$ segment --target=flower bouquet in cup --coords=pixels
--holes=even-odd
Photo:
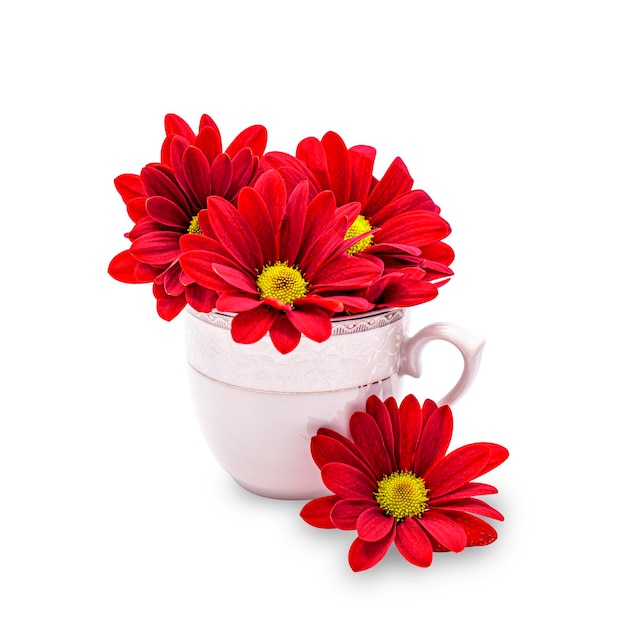
[[[443,241],[450,233],[450,225],[440,216],[440,210],[427,193],[416,188],[404,162],[397,157],[379,179],[374,176],[375,148],[363,145],[348,147],[337,133],[328,132],[320,139],[309,137],[299,142],[294,155],[277,151],[266,152],[267,130],[259,124],[245,129],[225,147],[218,127],[210,116],[202,115],[197,133],[178,115],[165,116],[165,134],[159,161],[147,164],[138,174],[123,174],[114,180],[134,225],[126,235],[130,245],[111,260],[108,272],[121,283],[151,283],[159,316],[170,321],[187,306],[202,314],[214,311],[232,314],[231,337],[236,343],[251,344],[268,334],[275,349],[284,354],[294,350],[303,335],[316,343],[326,341],[331,335],[333,319],[384,309],[406,308],[432,300],[452,274],[453,249]]]

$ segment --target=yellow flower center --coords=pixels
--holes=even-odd
[[[199,226],[198,221],[198,215],[195,215],[192,219],[189,226],[187,230],[189,234],[202,234],[202,232]]]
[[[272,265],[265,266],[262,271],[258,276],[256,282],[262,297],[275,299],[287,304],[293,305],[294,300],[304,297],[308,291],[308,284],[299,269],[291,266],[283,262],[278,262]]]
[[[423,479],[416,476],[410,471],[396,471],[378,482],[378,489],[374,494],[375,498],[383,512],[400,522],[407,517],[421,517],[425,510],[428,501],[427,490]]]
[[[344,238],[346,240],[360,235],[371,230],[372,229],[371,225],[367,219],[361,215],[359,215],[348,229]],[[373,235],[368,235],[349,248],[347,254],[354,255],[366,249],[372,245],[373,239]]]

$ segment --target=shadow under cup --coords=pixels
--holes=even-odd
[[[408,318],[407,309],[392,309],[334,320],[331,338],[318,344],[303,336],[296,349],[285,355],[277,351],[268,336],[253,344],[236,344],[230,336],[231,315],[218,313],[199,313],[188,306],[185,311],[186,348],[192,399],[202,432],[212,454],[230,476],[246,490],[262,496],[284,499],[309,499],[328,494],[310,454],[310,439],[322,426],[349,436],[349,419],[353,412],[364,409],[367,396],[404,398],[407,379],[420,376],[422,347],[434,338],[449,341],[459,349],[464,359],[464,370],[457,384],[442,402],[451,403],[468,388],[476,374],[484,341],[451,324],[432,324],[409,338],[406,333]]]

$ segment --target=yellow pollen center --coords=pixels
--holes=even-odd
[[[191,234],[202,234],[202,232],[199,226],[198,221],[198,215],[195,215],[191,220],[189,227],[188,226],[187,232]]]
[[[291,306],[296,299],[304,297],[308,291],[308,284],[299,269],[291,266],[283,262],[278,262],[272,265],[265,266],[257,278],[256,283],[263,298],[273,298]]]
[[[358,236],[371,230],[372,229],[371,225],[367,219],[361,215],[359,215],[348,229],[344,238],[346,240]],[[368,235],[356,243],[347,250],[348,254],[354,255],[366,249],[372,245],[373,239],[373,235]]]
[[[408,517],[421,517],[425,510],[428,502],[427,490],[423,479],[416,476],[410,471],[396,471],[378,482],[378,489],[374,494],[375,499],[385,514],[392,516],[399,522]]]

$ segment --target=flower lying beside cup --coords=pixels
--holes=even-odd
[[[362,411],[355,412],[350,419],[350,437],[326,428],[319,429],[311,441],[311,453],[331,494],[311,501],[301,511],[302,518],[313,526],[329,529],[356,530],[358,535],[348,553],[349,564],[355,572],[370,568],[380,561],[393,543],[409,562],[420,567],[429,567],[435,552],[460,552],[467,547],[489,545],[497,539],[497,532],[483,517],[502,521],[504,517],[496,509],[477,497],[498,493],[495,487],[474,481],[497,467],[508,458],[508,450],[497,444],[484,442],[469,444],[448,453],[453,427],[452,412],[447,405],[438,406],[430,399],[421,405],[412,394],[399,401],[392,397],[383,402],[376,396],[369,396]]]

